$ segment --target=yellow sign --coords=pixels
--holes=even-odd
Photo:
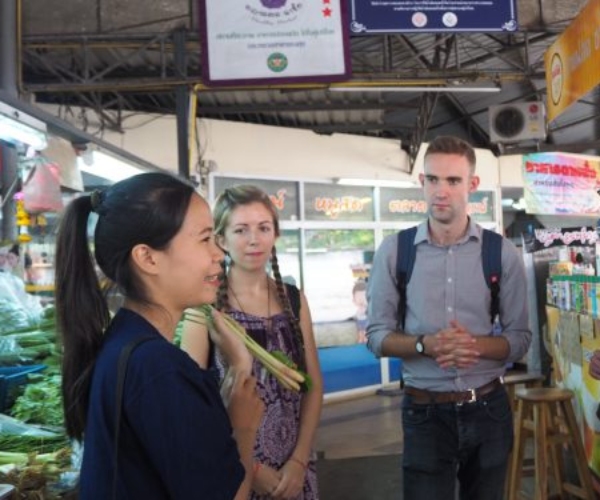
[[[600,0],[589,0],[580,13],[559,38],[550,46],[545,55],[545,69],[547,88],[547,102],[548,120],[552,121],[574,102],[589,92],[600,83]]]

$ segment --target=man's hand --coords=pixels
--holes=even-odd
[[[480,353],[476,348],[476,338],[468,332],[466,328],[457,321],[452,320],[449,328],[440,331],[433,336],[433,348],[430,353],[442,369],[452,368],[467,368],[473,366],[479,361]]]

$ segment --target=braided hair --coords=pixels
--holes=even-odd
[[[257,187],[250,185],[237,185],[226,189],[217,197],[213,211],[216,234],[223,237],[232,212],[238,207],[255,203],[260,203],[271,213],[276,237],[280,236],[280,229],[278,213],[269,196]],[[290,324],[300,355],[300,364],[302,369],[306,368],[304,348],[304,340],[299,321],[295,316],[280,273],[276,249],[273,245],[270,261],[276,286],[277,299]],[[231,265],[227,257],[222,263],[223,269],[223,275],[217,297],[217,309],[226,310],[230,308],[228,296],[228,272]]]

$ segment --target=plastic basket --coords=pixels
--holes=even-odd
[[[38,365],[18,366],[8,367],[0,367],[0,412],[4,412],[10,408],[14,403],[20,392],[20,386],[25,385],[28,381],[28,375],[34,373],[44,370],[47,365],[40,364]]]

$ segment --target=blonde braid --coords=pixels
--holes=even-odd
[[[273,246],[271,254],[271,265],[275,281],[279,303],[286,315],[292,328],[300,354],[299,364],[301,369],[305,371],[306,367],[304,340],[300,324],[299,318],[296,318],[293,312],[289,298],[285,290],[285,286],[282,279],[277,258],[275,245]]]

